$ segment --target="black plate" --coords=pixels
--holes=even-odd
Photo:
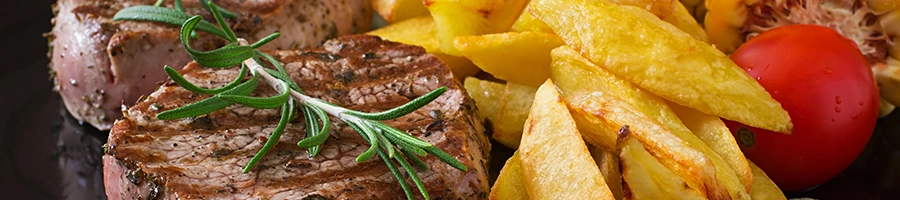
[[[48,75],[47,40],[39,35],[50,30],[52,13],[50,7],[54,0],[14,1],[4,3],[0,25],[3,31],[0,46],[0,54],[4,63],[0,67],[0,93],[0,152],[0,199],[105,199],[101,164],[102,144],[106,142],[107,132],[99,131],[88,125],[81,125],[68,115],[61,103],[59,95],[52,91],[52,83]],[[803,192],[788,192],[789,197],[807,197],[827,199],[900,199],[900,165],[900,111],[880,120],[868,147],[852,166],[836,178],[814,189]],[[493,153],[492,172],[497,172],[513,151],[495,143]]]

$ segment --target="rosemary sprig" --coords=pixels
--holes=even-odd
[[[420,168],[428,170],[427,165],[418,157],[430,154],[451,166],[462,171],[467,171],[466,166],[445,152],[430,144],[382,122],[404,116],[430,103],[446,91],[446,87],[439,88],[398,107],[377,113],[369,113],[350,110],[322,100],[305,95],[300,88],[287,73],[281,63],[271,56],[256,49],[277,38],[278,32],[251,44],[235,35],[223,17],[233,18],[235,15],[207,0],[200,0],[205,9],[212,13],[219,27],[201,20],[200,16],[190,16],[184,13],[179,0],[174,1],[175,9],[160,7],[164,0],[158,0],[154,6],[135,6],[120,10],[114,17],[115,21],[125,20],[150,21],[181,26],[180,36],[183,47],[194,60],[202,66],[210,68],[227,68],[241,64],[241,71],[234,81],[222,87],[212,89],[202,88],[191,83],[175,70],[167,66],[163,68],[173,81],[191,92],[213,95],[206,99],[159,113],[156,118],[165,120],[200,116],[236,104],[263,109],[282,108],[281,117],[278,124],[265,144],[243,169],[243,173],[248,173],[266,154],[277,142],[298,109],[304,117],[306,125],[306,137],[297,143],[299,147],[306,148],[311,158],[316,156],[327,139],[330,131],[330,115],[346,123],[370,144],[370,148],[358,156],[356,160],[362,162],[378,155],[390,170],[408,198],[413,199],[412,191],[404,179],[401,171],[397,167],[398,163],[426,200],[430,198],[421,180],[407,159],[411,160]],[[221,37],[231,43],[218,49],[207,51],[198,51],[191,48],[189,44],[195,29]],[[272,86],[279,94],[271,97],[253,97],[249,96],[257,87],[260,79]],[[261,61],[269,62],[275,69],[265,68]],[[245,81],[248,71],[251,79]]]
[[[143,21],[150,21],[171,24],[178,24],[179,26],[192,16],[190,16],[180,11],[162,7],[139,5],[125,8],[116,13],[113,17],[114,21],[128,20]],[[201,31],[209,33],[223,38],[227,37],[222,29],[210,23],[201,20],[196,28]]]

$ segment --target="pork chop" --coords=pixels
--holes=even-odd
[[[122,8],[138,5],[151,5],[157,0],[59,0],[55,8],[57,13],[51,35],[51,67],[55,74],[56,86],[69,112],[77,119],[88,123],[101,130],[108,130],[114,121],[121,117],[121,106],[134,104],[139,97],[154,91],[157,82],[165,80],[166,76],[162,69],[163,64],[179,68],[192,60],[182,48],[178,33],[179,27],[160,23],[129,21],[113,22],[111,17]],[[276,49],[301,48],[320,46],[323,41],[339,36],[368,31],[372,15],[368,0],[214,0],[217,4],[233,12],[237,17],[229,20],[235,30],[237,36],[253,42],[277,31],[284,35],[261,48]],[[224,45],[224,41],[212,35],[201,33],[199,38],[191,42],[195,48],[208,50]],[[200,7],[198,0],[183,0],[184,11],[190,15],[203,15],[206,20],[213,19],[209,12]],[[167,0],[163,5],[173,8],[173,1]]]
[[[111,130],[103,159],[106,191],[109,199],[400,199],[406,197],[387,167],[377,157],[365,162],[356,162],[355,158],[370,146],[352,129],[333,117],[330,138],[323,145],[321,155],[312,158],[295,144],[305,136],[304,119],[293,119],[278,143],[248,174],[241,174],[242,168],[263,145],[279,121],[279,109],[257,109],[236,105],[199,117],[165,121],[154,118],[157,113],[203,99],[209,96],[191,93],[170,81],[124,113],[124,118],[116,122]],[[433,199],[484,199],[488,191],[486,160],[491,146],[475,116],[475,104],[444,64],[420,47],[385,41],[375,36],[353,35],[326,42],[323,49],[269,51],[274,57],[284,63],[288,73],[306,94],[351,109],[372,112],[393,108],[442,86],[448,87],[447,91],[433,102],[410,114],[386,123],[437,146],[464,164],[469,170],[463,173],[432,156],[422,158],[430,169],[418,172]],[[221,70],[203,68],[191,62],[181,72],[190,81],[204,87],[218,87],[226,84],[238,74],[237,68]],[[261,81],[255,95],[271,95],[276,92]]]

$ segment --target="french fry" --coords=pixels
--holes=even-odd
[[[696,39],[708,43],[708,37],[705,30],[703,28],[694,18],[680,1],[676,1],[674,10],[672,14],[662,19],[694,37]]]
[[[423,6],[422,0],[372,0],[371,2],[374,10],[381,15],[384,20],[390,23],[397,22],[412,18],[429,14],[428,10]]]
[[[640,142],[632,136],[627,126],[620,129],[618,146],[619,158],[622,168],[622,178],[624,179],[623,190],[625,199],[633,199],[637,200],[648,199],[707,199],[702,193],[694,188],[686,187],[687,183],[671,170],[662,164],[648,152]]]
[[[753,175],[747,160],[740,149],[730,131],[721,120],[717,117],[705,114],[690,108],[685,107],[669,102],[668,104],[681,120],[683,124],[718,155],[725,160],[738,177],[747,191],[751,191],[751,186],[753,182]]]
[[[433,19],[429,16],[423,16],[406,20],[396,23],[387,26],[370,32],[365,34],[380,36],[383,39],[402,43],[416,45],[425,48],[426,52],[433,54],[446,64],[457,78],[461,79],[475,74],[480,71],[474,64],[465,57],[448,55],[440,50],[439,46],[439,42],[435,37],[437,30]]]
[[[589,145],[588,149],[592,157],[597,165],[600,169],[600,171],[603,176],[615,199],[623,199],[623,192],[621,175],[620,166],[618,155],[609,151],[605,151],[595,146]]]
[[[604,1],[564,0],[537,0],[528,11],[554,30],[563,40],[592,62],[602,66],[617,75],[664,99],[711,114],[752,126],[789,134],[793,127],[788,114],[761,86],[726,56],[708,44],[694,39],[690,35],[663,21],[645,10],[629,6],[623,6]]]
[[[528,31],[533,32],[554,33],[552,29],[551,29],[545,24],[540,20],[536,18],[527,11],[530,6],[534,1],[529,1],[524,10],[518,18],[512,25],[509,31],[514,32],[524,32]]]
[[[661,19],[666,18],[671,15],[675,9],[675,0],[610,0],[610,2],[625,5],[637,7],[648,11],[656,16]]]
[[[613,106],[601,104],[594,96],[607,96],[626,97],[632,99],[649,99],[658,98],[645,92],[634,92],[625,90],[635,90],[635,87],[618,87],[622,85],[630,86],[630,83],[617,77],[587,61],[569,46],[561,46],[551,52],[552,61],[551,66],[551,79],[554,80],[569,107],[575,120],[579,124],[579,128],[584,131],[584,139],[589,143],[608,151],[615,151],[617,138],[616,132],[621,125],[617,122],[604,119],[605,113],[601,113],[607,109],[613,109]],[[636,101],[640,104],[628,107],[642,106],[651,107],[647,110],[659,107],[660,106],[644,105],[654,101]],[[603,87],[611,84],[616,87]],[[620,102],[627,103],[626,101],[616,99]]]
[[[759,199],[770,200],[787,200],[783,193],[771,179],[757,166],[753,163],[749,162],[750,167],[754,177],[752,185],[752,189],[750,193],[751,197],[755,200]]]
[[[406,20],[377,29],[366,34],[379,36],[383,39],[403,43],[421,46],[429,52],[439,52],[439,42],[433,37],[436,33],[436,27],[433,19],[429,16],[423,16]]]
[[[472,77],[468,77],[465,81],[465,87],[475,101],[481,117],[489,119],[493,123],[492,138],[505,146],[512,148],[518,148],[522,136],[523,126],[528,115],[537,88],[513,83],[509,83],[504,84],[485,81]]]
[[[747,191],[735,173],[725,161],[686,127],[662,99],[649,93],[601,68],[582,57],[572,47],[562,46],[552,51],[551,80],[558,80],[558,86],[572,114],[584,132],[585,140],[592,144],[602,147],[615,146],[615,141],[611,143],[603,143],[615,137],[619,128],[625,125],[631,125],[631,129],[637,139],[662,163],[675,172],[693,188],[698,189],[712,199],[730,198],[735,199],[749,199]]]
[[[487,118],[493,122],[499,114],[500,110],[505,104],[506,102],[501,100],[506,99],[506,97],[505,84],[481,80],[474,77],[467,77],[464,81],[464,86],[469,94],[475,102],[478,109],[478,113],[481,120]]]
[[[570,199],[615,199],[612,194],[597,166],[593,160],[564,103],[552,82],[548,81],[538,89],[526,123],[520,147],[525,183],[529,196],[535,199],[552,199],[563,197]]]
[[[651,12],[659,18],[675,26],[681,30],[692,35],[696,39],[707,42],[707,36],[705,31],[680,1],[668,0],[610,0],[611,2],[623,5],[638,7]],[[540,23],[545,27],[546,27],[546,24]]]
[[[557,80],[557,84],[574,118],[583,132],[585,141],[611,151],[616,151],[617,130],[625,124],[630,124],[637,140],[644,140],[648,145],[647,150],[661,158],[660,162],[673,171],[684,181],[688,187],[699,191],[703,194],[707,193],[706,184],[715,182],[715,170],[707,157],[700,152],[690,147],[686,142],[670,133],[663,131],[665,128],[657,122],[644,114],[635,106],[630,105],[627,101],[620,99],[627,92],[615,90],[623,89],[618,87],[603,87],[607,85],[623,84],[631,84],[622,80],[612,79],[612,75],[599,75],[602,71],[590,71],[582,69],[595,67],[588,62],[583,61],[581,57],[567,46],[562,46],[552,51],[553,61],[551,71],[551,80]],[[631,98],[655,98],[651,96],[646,97],[632,96]],[[639,95],[645,93],[633,93]]]
[[[537,88],[513,83],[506,83],[506,98],[500,101],[506,102],[501,108],[494,122],[494,127],[493,138],[506,146],[512,148],[518,148],[523,132],[523,127],[528,116]]]
[[[498,78],[510,82],[536,87],[540,86],[549,76],[550,58],[549,54],[552,49],[564,44],[562,40],[554,34],[534,32],[508,32],[504,33],[475,36],[460,36],[455,39],[455,46],[465,57],[470,59],[476,66]]]
[[[519,152],[517,151],[505,163],[492,187],[489,195],[489,199],[494,200],[526,200],[530,199],[524,183],[523,172]]]
[[[423,0],[423,3],[430,12],[434,19],[438,31],[436,35],[440,43],[440,47],[441,51],[453,56],[463,56],[454,46],[453,41],[457,36],[479,35],[503,32],[507,31],[522,12],[527,0]]]

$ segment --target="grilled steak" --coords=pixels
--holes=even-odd
[[[51,34],[52,56],[52,69],[56,75],[56,84],[68,110],[76,119],[84,121],[102,130],[109,129],[114,121],[120,117],[122,103],[130,105],[140,97],[155,90],[156,83],[167,78],[162,70],[163,64],[179,68],[192,60],[181,47],[176,26],[147,22],[112,22],[112,16],[122,8],[137,5],[151,5],[157,0],[60,0],[57,4],[57,16],[54,20],[55,25]],[[238,36],[253,42],[276,31],[281,32],[283,36],[266,45],[262,49],[281,49],[317,46],[327,39],[368,30],[372,15],[368,0],[214,0],[217,4],[235,13],[238,17],[230,20]],[[196,48],[208,50],[226,44],[215,36],[201,33],[199,38],[191,43]],[[200,14],[209,20],[213,17],[199,6],[198,0],[184,0],[183,4],[186,12],[191,15]],[[172,7],[172,1],[166,1],[167,7]]]
[[[294,119],[278,143],[250,173],[242,174],[241,169],[263,145],[278,122],[279,109],[256,109],[235,105],[200,117],[166,121],[155,119],[157,113],[203,99],[209,96],[194,94],[169,81],[136,105],[127,110],[124,118],[116,122],[109,135],[107,153],[103,158],[106,190],[110,199],[360,199],[393,199],[404,198],[403,192],[389,170],[379,158],[359,163],[354,159],[369,146],[354,130],[333,117],[330,139],[324,143],[321,155],[311,158],[295,144],[305,136],[304,119]],[[482,127],[475,119],[473,102],[445,65],[420,47],[385,41],[375,36],[353,35],[326,42],[324,48],[299,51],[270,51],[272,55],[284,63],[287,71],[306,94],[352,109],[370,112],[386,110],[400,105],[443,85],[449,90],[433,102],[415,112],[387,123],[437,146],[456,158],[469,168],[468,173],[456,170],[433,156],[423,158],[431,170],[419,172],[431,196],[436,199],[483,199],[488,189],[486,162],[490,146]],[[188,80],[203,87],[218,87],[226,84],[238,74],[238,69],[218,70],[202,68],[191,62],[181,71]],[[269,96],[276,93],[261,80],[255,95]]]

